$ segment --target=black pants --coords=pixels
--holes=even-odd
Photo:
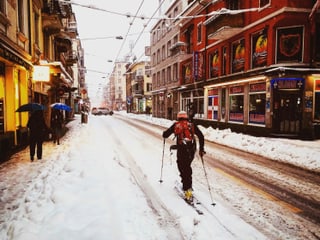
[[[40,159],[42,158],[42,151],[43,139],[41,138],[30,138],[30,157],[33,158],[35,154],[35,150],[37,147],[37,158]]]
[[[195,151],[194,146],[189,145],[191,146],[178,146],[177,153],[177,163],[178,169],[180,173],[181,181],[183,186],[183,190],[187,190],[191,188],[192,188],[192,171],[191,164],[193,160],[195,155]]]

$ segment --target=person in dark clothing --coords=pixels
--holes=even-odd
[[[60,138],[62,133],[63,117],[61,111],[56,109],[54,109],[52,110],[51,121],[51,127],[53,131],[53,142],[56,143],[56,141],[59,146],[60,142]]]
[[[43,111],[38,110],[40,111],[34,111],[28,121],[27,126],[30,130],[30,157],[32,162],[34,160],[35,150],[37,147],[37,157],[39,161],[42,157],[42,148],[43,142],[45,139],[46,134],[49,132],[49,128],[47,126],[43,115]]]
[[[192,122],[188,121],[188,114],[184,111],[180,111],[177,116],[177,121],[166,130],[162,134],[163,138],[168,138],[171,134],[175,134],[176,136],[177,143],[176,147],[177,151],[177,166],[180,174],[182,185],[185,195],[186,200],[192,200],[192,171],[191,164],[194,158],[196,150],[196,142],[193,135],[197,135],[199,142],[199,153],[201,157],[205,154],[204,147],[204,137],[197,125]],[[177,132],[177,124],[180,122],[187,122],[190,129],[191,134],[191,141],[186,140],[181,138]]]

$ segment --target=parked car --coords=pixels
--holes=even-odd
[[[92,114],[95,115],[112,115],[113,113],[113,111],[110,111],[108,108],[104,107],[100,107],[98,108],[93,108],[92,110]]]
[[[93,107],[91,111],[91,114],[96,115],[97,114],[97,110],[99,110],[95,107]]]

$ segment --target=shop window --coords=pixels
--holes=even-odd
[[[243,118],[244,114],[243,109],[244,96],[242,95],[231,95],[230,98],[230,103],[229,110],[230,108],[229,117],[229,121],[243,122]]]
[[[319,120],[320,122],[320,91],[318,92],[316,92],[315,95],[315,109],[314,120]]]
[[[209,89],[208,92],[208,104],[207,115],[207,119],[211,119],[218,120],[218,103],[219,105],[218,96],[218,89]]]
[[[265,124],[265,113],[266,95],[264,94],[251,94],[249,100],[249,123],[260,124]]]

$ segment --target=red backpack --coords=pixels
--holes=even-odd
[[[185,119],[176,121],[174,130],[175,136],[176,136],[178,141],[176,142],[179,144],[189,144],[194,142],[194,124]]]

